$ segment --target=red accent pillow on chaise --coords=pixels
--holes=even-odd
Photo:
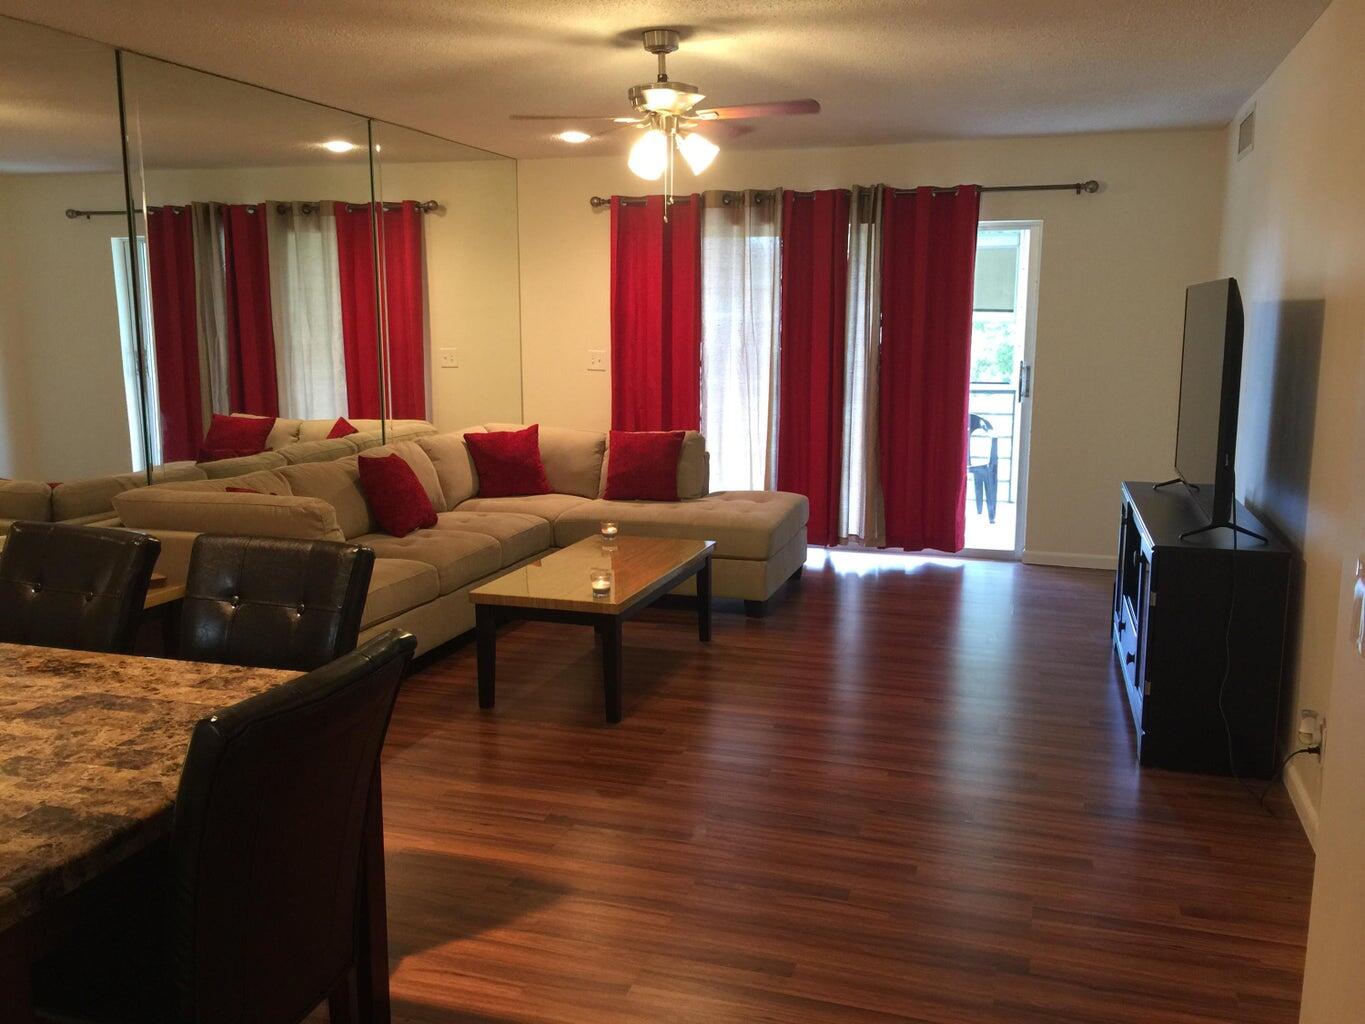
[[[395,537],[403,537],[417,529],[434,527],[437,523],[437,514],[428,495],[412,468],[397,453],[384,456],[363,456],[358,459],[359,482],[369,508],[381,530]]]

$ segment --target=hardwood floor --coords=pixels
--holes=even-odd
[[[698,644],[692,611],[656,608],[626,628],[624,722],[602,722],[600,669],[592,630],[536,623],[509,628],[499,637],[497,710],[477,710],[473,643],[425,660],[402,692],[384,758],[390,929],[395,1020],[439,1024],[694,1022],[1017,1024],[1255,1024],[1296,1021],[1313,857],[1281,790],[1265,813],[1235,781],[1135,770],[1130,730],[1107,639],[1110,573],[997,564],[845,555],[841,571],[814,566],[768,619],[754,621],[728,609],[716,616],[712,644]]]

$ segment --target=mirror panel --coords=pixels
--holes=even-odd
[[[371,247],[368,121],[363,117],[146,57],[124,54],[123,85],[130,140],[130,173],[140,210],[139,231],[145,233],[150,297],[149,423],[155,463],[204,465],[247,453],[253,446],[206,435],[213,414],[278,417],[266,446],[279,452],[288,445],[325,439],[341,416],[378,434],[380,410],[367,396],[378,393],[379,351],[373,312],[375,283],[372,262],[364,259]]]
[[[0,530],[16,518],[91,520],[112,516],[107,494],[123,488],[111,479],[143,467],[143,451],[139,418],[141,399],[130,283],[115,57],[112,48],[0,16],[0,238],[0,456]],[[41,493],[45,483],[65,483],[52,493]],[[97,211],[89,216],[67,216],[73,209]]]
[[[522,416],[516,166],[514,160],[377,120],[373,128],[376,193],[384,209],[380,222],[382,319],[387,377],[387,405],[395,436],[401,436],[404,421],[429,420],[442,432],[490,422],[520,422]]]

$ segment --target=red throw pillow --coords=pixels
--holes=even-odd
[[[534,424],[522,430],[463,434],[478,475],[478,497],[503,497],[552,493],[539,451],[538,424]]]
[[[260,454],[262,449],[206,448],[200,448],[196,462],[205,463]]]
[[[343,417],[337,419],[330,431],[326,436],[326,439],[335,439],[358,433],[358,429]]]
[[[276,422],[274,417],[234,416],[214,414],[208,431],[202,445],[203,449],[213,451],[233,451],[239,454],[256,454],[265,450],[267,439]]]
[[[680,431],[643,432],[610,431],[607,453],[607,476],[604,497],[611,500],[679,501],[677,485],[678,464],[685,433]]]
[[[402,538],[416,529],[434,527],[437,523],[437,514],[428,495],[411,467],[397,453],[384,456],[363,456],[359,458],[359,482],[370,509],[383,532]]]

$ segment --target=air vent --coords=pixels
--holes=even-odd
[[[1237,154],[1239,159],[1253,150],[1255,142],[1256,112],[1254,105],[1240,121],[1238,129],[1238,139]]]

